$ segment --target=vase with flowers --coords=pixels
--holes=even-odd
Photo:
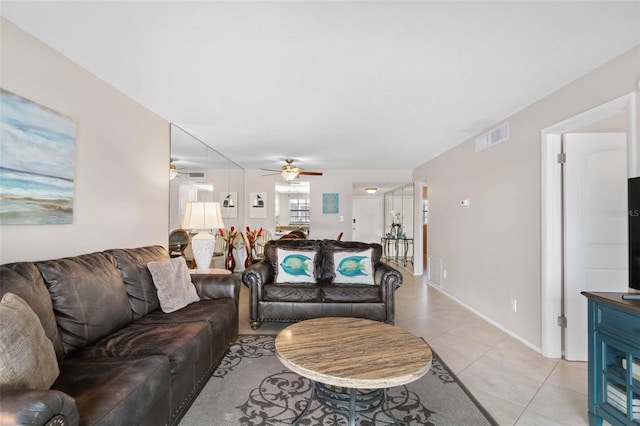
[[[235,260],[233,255],[234,241],[238,234],[233,225],[228,231],[223,229],[219,229],[219,234],[224,238],[227,249],[227,255],[225,259],[225,269],[233,272],[235,268]]]
[[[391,212],[391,218],[392,226],[395,225],[402,225],[402,213],[401,211],[393,210]]]
[[[261,226],[258,230],[251,230],[247,225],[246,230],[246,235],[248,246],[249,246],[247,252],[247,257],[245,261],[245,268],[246,268],[252,265],[254,261],[253,252],[254,254],[256,244],[257,242],[257,238],[262,235],[263,230]]]

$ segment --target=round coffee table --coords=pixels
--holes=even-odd
[[[432,362],[432,351],[424,340],[398,327],[370,320],[355,318],[329,317],[307,320],[291,325],[279,333],[275,342],[276,355],[283,365],[295,373],[312,380],[312,394],[304,410],[294,421],[295,426],[304,417],[315,399],[335,411],[348,416],[350,426],[354,425],[356,414],[375,411],[380,408],[399,424],[388,408],[386,389],[412,382],[420,378],[430,369]]]

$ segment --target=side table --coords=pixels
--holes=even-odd
[[[228,269],[216,268],[210,268],[209,270],[209,274],[217,274],[222,275],[231,274],[231,271],[227,270]],[[189,269],[189,273],[192,274],[197,274],[200,273],[195,269]]]

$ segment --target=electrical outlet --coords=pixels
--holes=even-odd
[[[515,299],[511,299],[511,306],[512,310],[514,313],[517,312],[517,300]]]

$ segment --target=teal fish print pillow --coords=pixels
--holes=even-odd
[[[334,252],[334,262],[335,274],[334,283],[350,283],[375,285],[372,261],[372,249],[368,249],[363,251],[338,251]]]
[[[290,250],[279,248],[277,250],[277,258],[276,283],[316,283],[315,272],[315,261],[316,251]]]

